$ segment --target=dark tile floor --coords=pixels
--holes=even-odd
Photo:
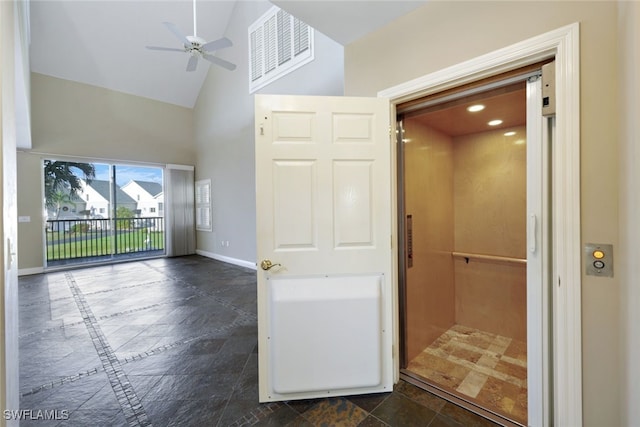
[[[20,366],[22,426],[242,426],[246,425],[299,426],[488,426],[494,424],[405,382],[400,382],[392,393],[364,396],[259,404],[257,394],[257,343],[255,271],[196,256],[151,260],[20,277]]]

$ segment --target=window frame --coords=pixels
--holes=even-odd
[[[195,182],[195,212],[196,222],[195,226],[197,231],[206,231],[213,232],[211,202],[211,179],[203,179]]]

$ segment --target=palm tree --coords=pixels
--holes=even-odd
[[[57,191],[53,193],[49,199],[47,199],[50,204],[50,206],[56,209],[55,219],[58,219],[61,210],[64,204],[71,204],[75,205],[70,195],[61,191]]]
[[[45,205],[50,208],[58,207],[59,197],[55,193],[61,193],[67,195],[70,201],[82,188],[81,179],[84,179],[89,184],[95,177],[95,165],[87,163],[48,160],[44,160]],[[82,175],[78,176],[76,171],[79,171]]]

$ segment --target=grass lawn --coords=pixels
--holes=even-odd
[[[147,229],[122,230],[112,237],[107,231],[99,232],[65,232],[59,231],[46,233],[47,239],[47,260],[53,260],[110,255],[113,247],[117,249],[114,253],[128,253],[160,250],[164,249],[164,232],[147,231]],[[115,246],[111,242],[115,240]]]

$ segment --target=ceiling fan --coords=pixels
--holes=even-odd
[[[228,38],[224,37],[213,41],[208,42],[197,35],[196,0],[193,0],[193,18],[194,36],[185,36],[172,22],[163,22],[167,29],[173,33],[183,44],[183,48],[178,48],[151,46],[146,46],[146,48],[152,50],[185,52],[190,54],[187,64],[186,71],[190,72],[195,71],[200,57],[212,63],[229,70],[234,70],[237,66],[230,62],[211,55],[214,51],[232,46],[232,42]]]

